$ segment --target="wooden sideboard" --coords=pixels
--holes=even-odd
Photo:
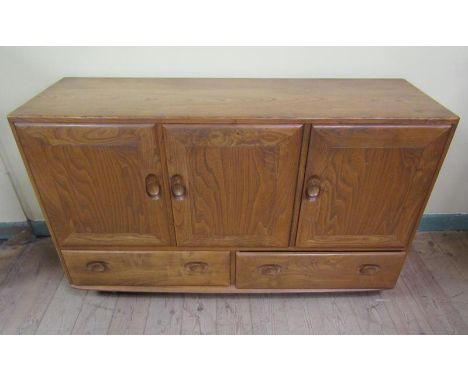
[[[190,79],[64,78],[13,112],[8,118],[70,284],[79,288],[122,291],[234,293],[385,289],[394,286],[456,127],[459,118],[407,82],[397,79]]]

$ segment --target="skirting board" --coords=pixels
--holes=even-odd
[[[438,231],[461,230],[468,230],[468,214],[425,214],[422,218],[419,226],[417,231]]]
[[[8,239],[27,229],[29,229],[29,225],[27,221],[23,221],[25,222],[4,222],[0,223],[0,240],[3,240]],[[45,222],[43,222],[44,224],[45,226]]]
[[[437,231],[460,230],[468,230],[468,214],[424,214],[417,231]],[[8,239],[18,233],[26,229],[30,226],[34,234],[40,237],[45,236],[49,236],[49,232],[47,226],[44,221],[31,221],[27,222],[22,222],[0,223],[0,240],[4,239]]]

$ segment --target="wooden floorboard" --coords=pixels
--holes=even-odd
[[[250,306],[248,296],[232,295],[220,295],[217,297],[216,306],[217,310],[216,315],[216,333],[219,334],[231,335],[244,334],[252,334],[253,332]]]
[[[171,294],[158,294],[151,296],[151,302],[150,300],[149,310],[144,333],[147,334],[158,334],[167,335],[180,334],[181,332],[183,301],[183,295]]]
[[[0,243],[0,334],[243,334],[468,334],[468,232],[418,232],[398,282],[394,289],[380,292],[270,295],[210,295],[103,293],[70,288],[49,238],[38,239],[34,243],[10,245],[6,242]]]
[[[118,297],[116,305],[109,329],[108,334],[134,334],[132,335],[144,334],[149,311],[150,302],[151,300],[149,296],[145,294],[137,294],[123,293],[118,295]]]
[[[249,296],[250,309],[252,322],[252,334],[289,334],[289,329],[284,295],[265,295],[262,294],[258,295],[253,295]]]
[[[206,295],[188,294],[184,296],[182,316],[181,334],[216,334],[216,295]]]
[[[42,319],[36,332],[36,334],[67,334],[71,333],[83,306],[83,303],[87,293],[70,287],[67,278],[64,276],[47,309]]]
[[[34,334],[38,327],[63,277],[63,273],[58,262],[55,251],[50,241],[39,241],[31,245],[19,256],[18,261],[8,274],[0,291],[0,332],[7,334]]]

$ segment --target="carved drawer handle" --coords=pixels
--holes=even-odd
[[[273,276],[277,275],[281,272],[282,268],[280,265],[276,264],[264,264],[266,265],[259,266],[257,269],[257,270],[261,275],[268,276]]]
[[[314,176],[307,181],[307,183],[305,191],[305,195],[308,201],[312,202],[316,201],[319,196],[321,190],[320,185],[320,181],[318,177]]]
[[[184,265],[184,267],[188,272],[195,273],[205,273],[208,269],[208,264],[204,262],[189,262]]]
[[[171,179],[171,189],[173,196],[176,200],[181,200],[185,198],[186,194],[186,187],[184,186],[182,177],[179,175],[174,175]]]
[[[99,261],[91,261],[93,262],[88,262],[86,265],[86,269],[91,272],[103,272],[107,270],[105,269],[108,269],[107,263]]]
[[[152,174],[149,174],[146,178],[145,182],[146,186],[146,191],[148,196],[156,200],[160,198],[160,192],[161,192],[159,183],[158,182],[156,175]]]
[[[359,267],[359,273],[363,275],[370,276],[380,272],[381,268],[379,265],[375,264],[364,264]]]

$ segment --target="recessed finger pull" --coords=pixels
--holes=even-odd
[[[310,202],[316,201],[319,196],[321,190],[320,185],[320,181],[318,177],[314,176],[308,179],[305,190],[305,195],[308,201],[312,201]]]
[[[364,264],[359,267],[359,273],[363,275],[369,276],[373,275],[377,273],[381,270],[381,267],[379,265],[375,264]]]
[[[187,191],[182,178],[180,175],[174,175],[171,179],[171,189],[174,199],[181,200],[185,198]]]
[[[204,262],[189,262],[184,265],[184,267],[188,272],[193,273],[203,273],[207,271],[208,269],[208,264]]]
[[[276,264],[266,264],[259,266],[257,269],[260,274],[266,276],[273,276],[277,275],[281,272],[282,268],[280,265]]]
[[[104,272],[107,268],[107,266],[105,262],[99,261],[91,261],[93,262],[88,262],[86,265],[86,269],[91,272]]]
[[[149,174],[146,178],[145,182],[146,186],[146,191],[148,196],[154,199],[159,199],[160,197],[161,190],[157,177],[153,174]]]

